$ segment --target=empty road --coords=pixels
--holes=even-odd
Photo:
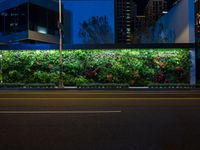
[[[107,91],[61,90],[53,90],[33,91],[29,90],[19,91],[14,90],[10,91],[2,90],[0,93],[0,149],[5,150],[198,150],[200,146],[199,142],[200,138],[200,91],[196,90],[160,91],[147,91],[149,90],[129,91],[111,90]]]

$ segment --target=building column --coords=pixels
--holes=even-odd
[[[190,49],[190,59],[191,63],[190,70],[190,85],[195,85],[196,83],[196,55],[194,47],[193,49]]]

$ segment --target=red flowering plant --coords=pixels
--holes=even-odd
[[[175,68],[175,71],[177,75],[177,80],[180,82],[184,81],[185,77],[185,69],[184,71],[183,67],[179,66]]]
[[[156,74],[155,79],[156,83],[165,83],[166,78],[163,72],[160,72]]]

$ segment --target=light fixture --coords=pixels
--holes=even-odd
[[[43,34],[47,34],[47,28],[39,26],[37,26],[37,32]]]
[[[168,11],[163,11],[162,14],[168,14]]]

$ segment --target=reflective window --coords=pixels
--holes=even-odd
[[[46,8],[44,8],[40,6],[32,4],[30,4],[29,7],[29,13],[30,11],[29,18],[29,22],[30,30],[36,31],[40,33],[46,34],[50,34],[55,35],[57,34],[57,26],[58,16],[57,12],[54,11]]]
[[[2,12],[0,12],[0,21],[1,23],[0,28],[0,32],[3,34],[1,35],[6,35],[14,33],[23,31],[27,29],[28,28],[27,23],[28,23],[27,16],[27,4],[23,4],[17,7],[12,8]]]

